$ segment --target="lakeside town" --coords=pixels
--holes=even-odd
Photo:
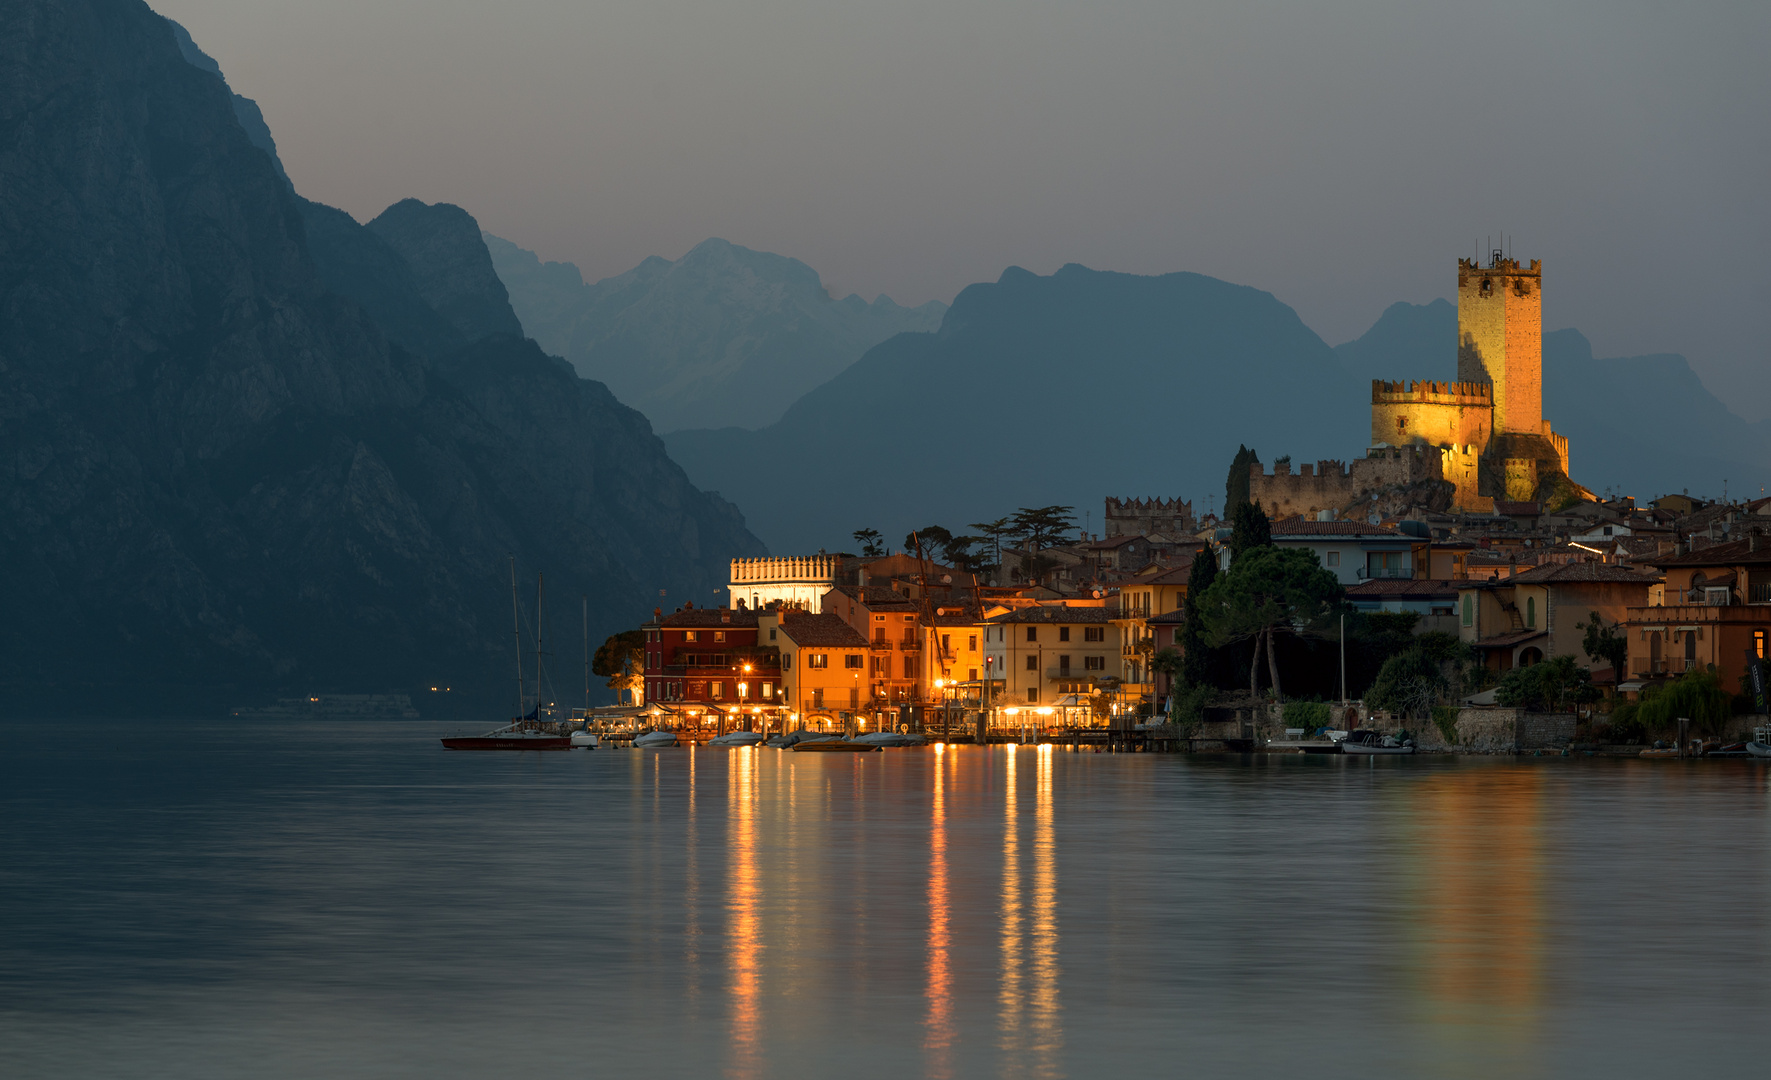
[[[695,739],[745,731],[902,732],[975,740],[1071,739],[1120,746],[1240,747],[1298,744],[1321,730],[1366,728],[1421,750],[1673,753],[1726,751],[1766,722],[1762,662],[1771,621],[1771,499],[1597,496],[1570,477],[1570,446],[1541,414],[1541,262],[1521,263],[1496,250],[1486,264],[1459,259],[1456,379],[1373,383],[1370,443],[1360,458],[1300,465],[1281,455],[1268,467],[1245,445],[1230,462],[1222,516],[1178,498],[1105,498],[1099,533],[1077,527],[1074,506],[1032,507],[957,531],[934,524],[891,546],[871,527],[852,531],[857,551],[733,559],[725,605],[664,610],[603,646],[596,668],[649,725]]]

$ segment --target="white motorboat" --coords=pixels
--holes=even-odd
[[[573,748],[595,749],[599,744],[599,737],[597,733],[584,730],[573,730],[570,735],[570,743]]]
[[[648,731],[635,736],[632,741],[633,748],[659,748],[675,746],[677,742],[677,736],[675,732],[667,731]]]
[[[924,745],[926,741],[923,735],[884,731],[856,735],[852,741],[886,747],[907,747]]]
[[[842,736],[830,733],[817,732],[803,729],[791,733],[772,737],[768,740],[766,745],[779,748],[789,748],[803,742],[824,741],[840,741]]]
[[[708,740],[706,745],[710,747],[742,747],[753,746],[763,742],[765,737],[760,733],[752,731],[733,731]]]
[[[1757,758],[1771,758],[1771,726],[1754,728],[1754,739],[1744,746],[1748,754]]]
[[[1412,741],[1400,741],[1392,736],[1383,736],[1371,731],[1354,731],[1339,743],[1342,754],[1370,756],[1414,754],[1415,747]]]

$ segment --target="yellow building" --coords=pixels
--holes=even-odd
[[[1149,701],[1153,692],[1167,693],[1166,679],[1160,687],[1150,663],[1156,652],[1173,645],[1173,627],[1169,628],[1167,640],[1159,640],[1150,619],[1181,610],[1184,604],[1192,569],[1192,559],[1182,565],[1168,568],[1151,567],[1121,584],[1117,614],[1113,621],[1120,631],[1123,694],[1133,699]]]
[[[1065,694],[1087,693],[1110,681],[1115,687],[1122,676],[1120,628],[1111,621],[1112,612],[1103,607],[1042,606],[1009,611],[986,619],[982,645],[987,665],[998,682],[996,704],[1046,704]]]
[[[868,640],[835,613],[812,614],[795,608],[776,608],[759,613],[758,644],[779,648],[783,703],[788,712],[789,730],[801,726],[825,731],[860,726],[863,721]]]

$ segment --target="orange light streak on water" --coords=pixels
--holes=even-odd
[[[747,747],[733,750],[729,775],[730,865],[728,895],[730,990],[730,1061],[725,1074],[739,1079],[761,1076],[760,1048],[762,1029],[760,974],[763,947],[759,911],[760,896],[757,851],[756,793],[758,758],[756,749]]]
[[[1038,747],[1037,756],[1032,915],[1032,969],[1030,1003],[1034,1076],[1048,1077],[1061,1075],[1059,1056],[1064,1042],[1061,1021],[1059,942],[1056,849],[1054,836],[1053,747],[1048,744]]]
[[[928,910],[928,945],[925,1034],[926,1076],[933,1080],[948,1080],[951,1076],[951,1051],[954,1035],[950,960],[949,891],[944,767],[952,763],[952,758],[941,755],[942,747],[937,743],[937,757],[934,765],[930,829],[930,862],[927,898]]]
[[[1016,747],[1010,743],[1005,749],[1004,783],[1003,862],[999,915],[1000,933],[999,1022],[999,1047],[1013,1056],[1005,1064],[1015,1059],[1022,1047],[1021,1029],[1025,1005],[1022,983],[1023,916],[1021,892],[1016,780]]]

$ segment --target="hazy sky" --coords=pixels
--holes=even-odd
[[[1332,344],[1360,334],[1390,302],[1452,295],[1456,259],[1505,231],[1517,256],[1546,260],[1545,327],[1579,326],[1603,355],[1683,351],[1718,394],[1751,420],[1771,415],[1771,367],[1764,330],[1771,262],[1771,3],[1425,0],[1175,2],[976,0],[817,3],[812,0],[157,0],[264,110],[298,190],[366,219],[402,196],[463,204],[489,230],[601,278],[655,253],[674,258],[709,235],[803,259],[834,292],[939,300],[1014,263],[1044,273],[1070,262],[1137,273],[1193,270],[1274,291]],[[1449,355],[1414,371],[1397,375],[1451,377]],[[1643,423],[1655,423],[1652,387],[1643,387]]]

